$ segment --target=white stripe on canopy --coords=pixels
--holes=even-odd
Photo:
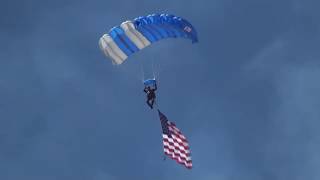
[[[151,44],[149,40],[145,37],[138,31],[135,28],[134,24],[130,21],[125,21],[127,22],[123,22],[120,26],[125,32],[125,33],[128,37],[140,50],[150,45]]]
[[[101,48],[105,53],[107,56],[111,57],[114,63],[117,64],[121,64],[126,60],[128,56],[122,51],[108,34],[105,34],[100,38],[99,43]]]

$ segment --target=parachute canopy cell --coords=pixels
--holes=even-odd
[[[197,33],[194,27],[186,20],[180,17],[172,15],[166,14],[153,14],[151,15],[138,17],[131,21],[127,21],[123,22],[120,26],[113,27],[109,32],[101,37],[99,41],[99,45],[104,54],[112,60],[113,64],[121,64],[131,55],[160,40],[168,38],[185,38],[189,39],[194,43],[198,42]]]

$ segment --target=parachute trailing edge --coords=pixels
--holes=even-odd
[[[123,22],[120,26],[113,27],[107,34],[105,34],[100,38],[99,43],[100,48],[104,53],[108,57],[112,60],[113,64],[121,64],[131,55],[160,40],[170,38],[183,38],[190,39],[194,43],[198,42],[197,33],[194,27],[186,20],[180,17],[172,15],[166,14],[151,14],[153,15],[143,16],[136,18],[132,21],[127,21]]]

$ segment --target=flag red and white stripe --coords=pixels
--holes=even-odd
[[[176,126],[174,123],[169,121],[164,114],[163,114],[158,110],[161,123],[162,127],[162,131],[163,141],[164,151],[165,155],[166,155],[172,159],[185,166],[186,168],[191,169],[192,167],[192,163],[190,150],[188,142],[186,138],[182,133]]]

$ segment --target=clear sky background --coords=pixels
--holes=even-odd
[[[320,174],[320,80],[320,2],[316,0],[164,0],[128,0],[124,1],[90,0],[0,0],[0,180],[9,180],[162,180],[320,180]],[[98,46],[100,36],[123,21],[156,12],[174,14],[188,19],[197,29],[200,43],[192,45],[188,40],[165,40],[132,56],[123,66],[115,67],[103,55]],[[193,157],[194,168],[190,171],[168,159],[163,162],[160,124],[156,113],[147,107],[141,81],[141,68],[138,61],[142,62],[147,70],[153,60],[160,71],[158,102],[160,108],[184,133],[189,139]]]

